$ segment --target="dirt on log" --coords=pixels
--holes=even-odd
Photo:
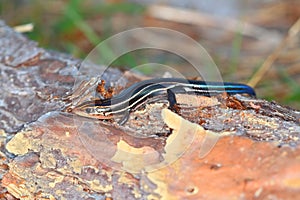
[[[102,121],[80,117],[66,111],[66,107],[70,106],[70,101],[66,101],[66,96],[74,93],[74,84],[77,80],[81,61],[65,54],[44,50],[0,21],[0,82],[1,86],[0,101],[0,174],[1,180],[0,199],[155,199],[300,199],[300,112],[277,104],[273,102],[241,96],[229,96],[225,94],[215,97],[193,97],[198,105],[183,107],[176,114],[168,109],[165,102],[151,102],[142,109],[134,110],[126,124],[121,126],[113,121]],[[122,88],[139,79],[114,69],[107,70],[106,83],[113,83],[116,88]],[[183,94],[181,100],[188,99]]]

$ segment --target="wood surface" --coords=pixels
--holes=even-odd
[[[0,199],[155,199],[300,199],[300,149],[299,145],[300,125],[300,112],[273,102],[241,96],[230,97],[224,94],[217,97],[197,97],[198,104],[192,108],[182,108],[177,114],[167,109],[164,102],[151,104],[132,113],[126,125],[120,126],[113,122],[105,122],[78,117],[64,110],[69,102],[62,98],[72,93],[81,61],[63,53],[45,50],[0,21],[0,84],[1,88],[0,99],[0,172],[1,182],[0,189]],[[128,74],[123,76],[127,86],[138,79]],[[108,72],[112,76],[123,73],[114,69]],[[108,78],[106,82],[115,82],[113,78]],[[121,83],[118,87],[125,87]]]

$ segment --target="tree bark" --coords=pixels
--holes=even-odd
[[[197,104],[192,107],[182,107],[177,114],[167,109],[164,101],[158,103],[152,102],[130,114],[128,122],[122,127],[113,121],[102,121],[79,117],[67,111],[67,107],[74,103],[69,95],[74,93],[74,86],[81,61],[65,54],[44,50],[0,21],[0,82],[1,86],[0,101],[0,136],[1,152],[0,156],[1,198],[10,199],[31,199],[35,198],[48,199],[140,199],[293,199],[300,198],[300,161],[299,156],[300,112],[273,102],[238,95],[234,96],[221,95],[216,97],[194,97]],[[124,83],[129,85],[138,80],[133,74],[126,74],[121,82],[114,77],[123,73],[117,70],[108,70],[107,83],[117,83],[116,88],[123,88]],[[187,96],[179,97],[183,101]]]

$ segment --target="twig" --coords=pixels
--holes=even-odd
[[[276,43],[281,40],[281,35],[276,32],[267,30],[267,29],[242,21],[231,18],[225,17],[218,17],[207,14],[186,9],[177,8],[166,6],[156,5],[152,5],[147,10],[149,15],[155,18],[181,23],[189,24],[194,25],[201,27],[209,27],[222,29],[227,31],[236,32],[239,27],[242,27],[241,34],[245,36],[256,38],[257,40],[261,40],[268,43],[272,44]]]
[[[27,24],[19,25],[12,28],[17,32],[21,33],[30,32],[33,30],[34,26],[32,23]]]
[[[287,35],[281,42],[277,47],[267,58],[260,68],[253,76],[248,83],[249,86],[255,87],[257,84],[271,67],[274,62],[278,57],[279,56],[282,49],[287,46],[289,41],[297,35],[300,30],[300,17],[291,27],[289,30]]]

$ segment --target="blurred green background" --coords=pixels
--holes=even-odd
[[[45,1],[31,0],[0,1],[0,18],[13,27],[24,24],[30,23],[34,24],[34,29],[24,34],[31,39],[38,42],[41,47],[67,53],[78,58],[83,58],[100,42],[116,33],[136,27],[152,26],[168,28],[179,31],[191,37],[205,47],[219,68],[225,81],[234,81],[247,83],[261,66],[264,61],[284,38],[290,28],[300,16],[300,2],[296,0],[276,0],[262,1],[232,0],[224,1],[220,0],[204,1],[189,0],[184,2],[176,0],[164,1],[145,0],[141,1],[125,1],[117,0],[103,1],[89,0],[85,1],[75,0],[66,1],[60,0]],[[273,65],[255,87],[259,98],[273,100],[300,110],[300,34],[298,33],[283,49]],[[173,55],[163,52],[136,51],[121,57],[111,65],[124,70],[143,63],[154,62],[173,66],[187,74],[185,61]],[[110,52],[109,48],[105,52]],[[145,74],[153,72],[144,72]]]

